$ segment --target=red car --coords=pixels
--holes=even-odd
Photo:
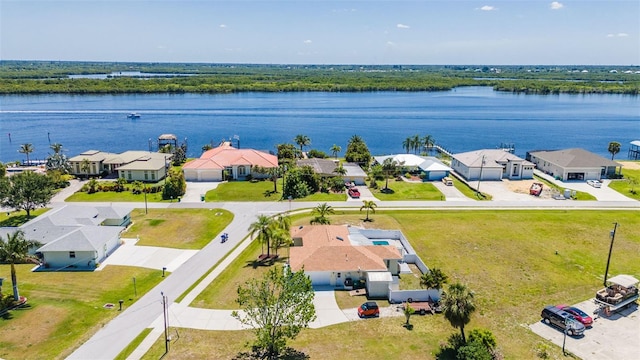
[[[578,308],[565,305],[558,305],[555,307],[559,308],[573,316],[575,320],[581,323],[586,327],[591,327],[593,323],[593,319],[586,313]]]
[[[360,194],[357,188],[355,187],[353,187],[348,190],[349,197],[350,195],[353,198],[359,198],[360,196]]]
[[[376,302],[365,302],[365,303],[361,305],[358,309],[358,313],[359,317],[363,318],[366,317],[379,317],[379,310],[378,306]]]

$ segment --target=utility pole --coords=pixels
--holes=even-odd
[[[477,190],[477,194],[479,197],[480,193],[480,183],[482,178],[483,168],[483,167],[485,163],[485,155],[483,155],[480,169],[480,173],[478,181]]]
[[[161,293],[162,297],[163,311],[164,321],[165,343],[165,353],[163,356],[167,354],[169,350],[169,346],[168,325],[168,314],[167,301],[167,297],[162,291]]]
[[[610,258],[611,258],[612,250],[615,238],[616,231],[618,226],[617,222],[614,223],[614,228],[610,233],[611,240],[610,245],[608,256],[605,273],[603,285],[607,288],[608,270],[609,272]]]

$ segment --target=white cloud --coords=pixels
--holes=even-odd
[[[485,5],[480,8],[480,10],[485,11],[492,11],[497,9],[493,6]]]
[[[221,28],[225,28],[228,26],[224,24],[220,24],[219,27]]]
[[[607,38],[608,36],[610,38],[616,36],[613,34],[607,34]]]
[[[410,28],[410,26],[408,25],[402,24],[398,23],[400,24],[397,24],[397,28],[406,29]]]
[[[617,36],[620,37],[625,37],[630,36],[626,33],[618,33]]]
[[[386,44],[388,46],[395,46],[395,43],[391,41],[387,41]]]
[[[303,43],[306,44],[310,44],[313,42],[310,40],[304,40]]]
[[[561,3],[556,1],[554,1],[550,4],[550,8],[553,10],[557,10],[562,8],[565,6]]]

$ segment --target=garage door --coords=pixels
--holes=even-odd
[[[222,179],[221,172],[219,171],[199,171],[198,181],[221,181]]]

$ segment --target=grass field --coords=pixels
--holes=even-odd
[[[141,268],[108,266],[103,271],[89,272],[31,272],[33,265],[17,265],[17,272],[20,294],[28,298],[28,308],[10,312],[8,318],[0,318],[0,358],[13,359],[63,359],[119,313],[117,309],[118,300],[123,299],[125,308],[135,302],[132,278],[136,278],[137,293],[141,296],[162,280],[161,271]],[[0,277],[10,279],[10,265],[0,265]],[[2,290],[6,294],[10,293],[11,286],[9,279]],[[105,303],[117,304],[115,309],[109,310],[102,308]]]
[[[609,234],[614,222],[619,222],[609,275],[624,273],[640,278],[640,266],[637,255],[640,251],[640,217],[637,211],[484,211],[379,211],[374,216],[374,222],[365,226],[401,230],[428,266],[439,267],[449,276],[450,282],[459,281],[466,284],[474,291],[478,309],[467,328],[487,328],[497,336],[498,346],[507,359],[535,358],[536,349],[548,345],[551,357],[561,358],[561,351],[530,331],[526,326],[539,320],[540,309],[547,304],[567,303],[571,304],[591,298],[601,285],[610,242]],[[313,358],[358,359],[386,359],[391,357],[413,359],[430,358],[454,330],[440,315],[412,318],[413,332],[401,327],[402,319],[376,319],[337,325],[315,330],[306,330],[290,345]],[[201,357],[214,352],[221,358],[232,358],[238,351],[247,350],[242,346],[252,335],[248,332],[208,332],[180,329],[182,340],[186,335],[190,340],[172,345],[172,358]],[[193,306],[233,304],[236,285],[249,276],[260,276],[246,261],[239,261],[236,271],[216,280]],[[363,224],[361,214],[332,217],[333,223]],[[362,301],[347,299],[342,292],[337,298],[343,307],[355,307]],[[296,218],[293,225],[308,224],[309,218]],[[159,346],[163,349],[161,341],[152,351],[155,357]],[[254,247],[246,252],[260,251]]]
[[[278,192],[274,192],[274,186],[272,181],[259,181],[255,182],[241,181],[234,181],[219,184],[217,188],[206,192],[205,200],[209,202],[230,201],[282,201],[282,183],[280,180],[277,186]],[[346,193],[333,194],[321,193],[316,193],[300,199],[295,200],[302,201],[342,201],[346,200]]]
[[[116,192],[111,191],[107,192],[96,192],[91,194],[84,192],[77,192],[73,194],[65,199],[66,202],[144,202],[145,200],[144,194],[134,194],[130,191]],[[177,199],[173,200],[162,200],[162,193],[147,194],[147,202],[166,202],[177,201]]]
[[[394,179],[389,179],[388,186],[391,191],[389,192],[382,192],[382,190],[385,186],[386,182],[379,183],[378,189],[371,189],[374,196],[378,199],[383,201],[406,200],[426,200],[437,201],[444,200],[444,196],[433,184],[426,182],[414,182],[397,181]]]
[[[625,179],[619,180],[613,180],[609,185],[609,187],[630,198],[640,201],[640,162],[635,162],[638,166],[638,168],[633,168],[623,167],[622,173]],[[630,177],[634,178],[639,184],[632,186],[628,180]]]
[[[121,236],[133,238],[139,235],[138,245],[163,247],[183,249],[201,249],[219,234],[233,219],[233,214],[223,209],[149,209],[146,215],[144,209],[135,209],[132,213],[133,225]]]
[[[0,227],[17,227],[25,223],[33,218],[46,212],[50,210],[49,208],[40,208],[35,210],[31,211],[30,217],[27,217],[25,211],[18,211],[10,212],[8,215],[7,212],[0,212]]]

